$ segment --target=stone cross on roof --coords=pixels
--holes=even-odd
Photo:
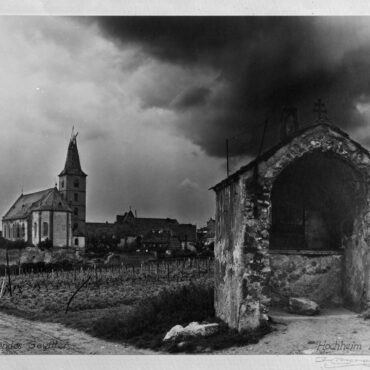
[[[72,128],[71,139],[70,141],[76,142],[76,138],[77,138],[78,133],[77,131],[75,135],[74,130],[74,125]]]

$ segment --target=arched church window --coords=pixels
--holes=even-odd
[[[64,179],[61,183],[61,188],[64,188]]]
[[[78,246],[79,244],[79,239],[77,238],[75,238],[74,242],[75,246]]]
[[[37,224],[35,221],[33,226],[34,230],[34,236],[36,239],[37,235]]]
[[[21,237],[24,238],[25,238],[25,226],[26,225],[22,224],[21,231]]]
[[[4,238],[7,238],[7,225],[4,225]]]
[[[74,193],[74,201],[78,201],[78,193]]]
[[[74,215],[77,216],[78,216],[78,208],[74,208]]]
[[[73,226],[73,230],[77,230],[78,227],[78,223],[74,223]]]
[[[48,228],[48,224],[47,222],[43,222],[43,236],[48,236],[48,232],[49,232]]]
[[[78,188],[79,186],[79,179],[75,178],[77,179],[74,179],[73,183],[75,188]]]

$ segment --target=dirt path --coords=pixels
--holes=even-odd
[[[81,331],[65,327],[60,324],[54,323],[33,321],[10,315],[0,312],[0,353],[5,354],[147,354],[154,353],[149,351],[136,349],[125,345],[113,343],[95,338]]]
[[[314,355],[327,354],[370,354],[370,320],[364,320],[354,313],[343,309],[332,311],[323,311],[318,317],[307,317],[290,315],[279,312],[271,313],[271,315],[278,324],[273,325],[276,330],[266,336],[258,344],[242,347],[229,349],[219,352],[219,354],[310,354]]]
[[[364,320],[355,313],[343,310],[327,311],[316,317],[308,317],[288,315],[280,312],[272,312],[271,315],[276,323],[274,326],[275,330],[266,336],[256,345],[230,348],[216,353],[218,354],[346,354],[370,354],[370,320]],[[0,312],[0,353],[5,354],[156,354],[156,352],[138,349],[125,345],[98,339],[83,331],[67,327],[59,323],[34,321]],[[83,324],[83,318],[80,314],[79,318]]]

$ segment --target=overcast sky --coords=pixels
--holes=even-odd
[[[168,217],[201,225],[214,214],[214,194],[207,189],[225,177],[225,138],[246,131],[241,145],[231,148],[234,154],[243,154],[243,161],[254,156],[260,141],[261,126],[265,119],[269,120],[268,136],[272,138],[277,132],[282,105],[298,106],[300,120],[307,123],[315,119],[312,110],[314,101],[320,97],[326,102],[332,122],[350,132],[352,136],[366,146],[370,143],[369,117],[370,75],[370,18],[299,18],[295,17],[191,18],[118,17],[114,18],[22,17],[0,17],[0,121],[2,137],[0,154],[0,208],[4,214],[23,189],[25,193],[53,186],[63,167],[72,126],[79,132],[78,143],[82,168],[88,174],[87,191],[87,221],[112,221],[131,206],[142,217]]]

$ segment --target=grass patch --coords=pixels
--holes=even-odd
[[[119,317],[109,315],[101,318],[94,323],[93,330],[93,335],[106,339],[115,340],[121,340],[141,348],[146,348],[173,353],[178,352],[186,352],[190,353],[209,352],[233,346],[245,345],[258,342],[261,337],[271,331],[270,327],[267,325],[254,332],[238,332],[229,328],[215,317],[214,306],[214,293],[212,283],[189,283],[176,288],[162,290],[158,295],[147,298],[137,302],[125,316]],[[185,326],[194,321],[202,323],[211,322],[221,323],[219,332],[211,336],[205,337],[179,338],[173,341],[163,342],[162,340],[167,331],[177,324]]]
[[[214,317],[213,298],[213,288],[211,284],[205,285],[191,283],[176,288],[168,289],[163,289],[158,295],[143,299],[136,303],[128,314],[121,318],[113,317],[107,317],[95,323],[94,328],[97,335],[109,339],[128,339],[144,333],[151,334],[161,333],[168,328],[177,324],[183,325],[193,321],[202,321]]]

